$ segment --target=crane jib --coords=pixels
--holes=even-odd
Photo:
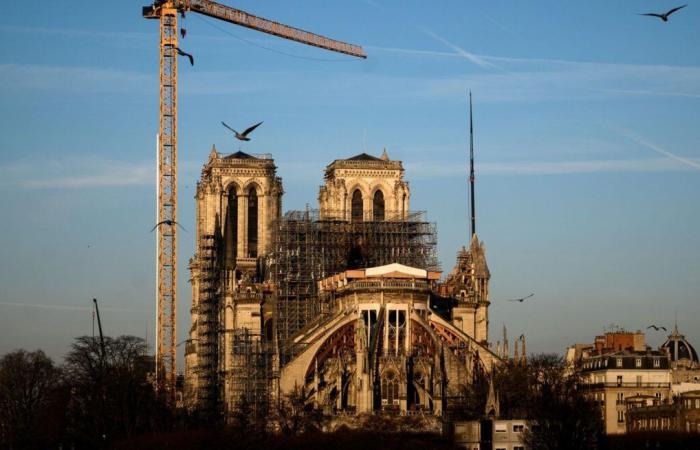
[[[191,10],[215,18],[227,21],[235,24],[309,45],[366,59],[366,54],[360,46],[355,45],[332,39],[313,33],[259,17],[231,7],[205,0],[192,0],[189,4]]]
[[[363,58],[367,56],[362,47],[333,39],[253,15],[244,11],[208,0],[177,0],[173,2],[175,8],[181,11],[193,11],[214,18],[301,43],[352,56]],[[155,2],[154,4],[143,8],[143,16],[147,18],[159,18],[158,10],[165,2]]]

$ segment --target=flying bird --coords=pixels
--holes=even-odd
[[[160,222],[153,227],[151,231],[152,232],[161,225],[166,225],[171,226],[175,224],[176,225],[180,227],[183,231],[188,231],[177,222],[169,219],[167,219]]]
[[[192,55],[188,53],[185,52],[178,47],[175,47],[175,49],[180,56],[186,56],[189,60],[192,66],[194,65],[194,59]]]
[[[677,7],[674,8],[665,13],[660,14],[656,13],[650,13],[640,14],[638,15],[657,17],[661,19],[662,21],[667,22],[670,15],[679,10],[686,7],[688,5],[686,4],[681,6]]]
[[[664,331],[667,331],[666,327],[661,326],[657,326],[652,324],[653,325],[648,326],[647,329],[652,328],[656,331],[659,331],[660,329]]]
[[[530,295],[520,298],[513,299],[509,299],[508,301],[513,302],[523,302],[527,299],[534,296],[534,293],[531,293]]]
[[[248,133],[249,134],[254,130],[260,125],[263,123],[262,121],[250,127],[243,132],[241,133],[238,132],[226,124],[222,121],[221,124],[230,130],[234,133],[236,138],[242,141],[250,141],[250,138],[247,137]]]

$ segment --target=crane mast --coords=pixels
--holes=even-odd
[[[177,10],[173,8],[163,8],[161,12],[160,29],[160,119],[159,130],[160,134],[158,195],[159,199],[157,223],[163,223],[158,228],[158,263],[157,304],[158,338],[156,342],[157,348],[157,370],[165,371],[161,377],[157,377],[159,382],[165,384],[161,388],[170,400],[174,399],[176,364],[175,345],[176,333],[177,253],[177,92]]]
[[[259,17],[241,10],[207,0],[157,0],[151,5],[142,8],[143,18],[160,20],[160,110],[158,156],[158,182],[157,253],[157,276],[156,377],[158,389],[172,405],[175,400],[176,356],[177,259],[177,82],[178,14],[193,12],[308,45],[365,59],[366,55],[360,46],[339,41]]]

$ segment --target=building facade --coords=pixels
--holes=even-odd
[[[270,155],[220,154],[213,148],[197,187],[197,247],[190,264],[192,289],[191,328],[185,358],[185,404],[189,407],[229,416],[243,403],[263,416],[275,399],[301,389],[312,404],[329,412],[357,413],[375,411],[405,414],[419,410],[437,415],[463,397],[475,366],[488,371],[501,359],[490,350],[488,338],[489,274],[483,243],[474,236],[458,254],[456,266],[443,283],[437,263],[435,225],[426,221],[424,213],[409,212],[410,193],[401,161],[391,161],[385,151],[380,158],[365,154],[334,161],[326,167],[324,185],[319,188],[319,209],[281,213],[282,184]]]
[[[455,445],[466,450],[525,450],[524,436],[529,426],[527,420],[517,419],[508,420],[498,419],[487,419],[479,421],[459,421],[454,423],[453,438]]]
[[[651,432],[700,433],[700,390],[682,393],[668,402],[660,402],[654,397],[641,395],[628,398],[625,402],[626,404],[627,418],[626,425],[628,433]]]
[[[626,407],[625,400],[630,397],[642,395],[651,396],[660,402],[669,401],[671,390],[670,359],[665,352],[656,351],[638,352],[625,350],[617,352],[594,356],[582,361],[583,389],[599,406],[606,434],[620,434],[626,432]]]
[[[347,159],[334,160],[325,170],[324,184],[320,189],[318,199],[321,218],[348,221],[369,221],[402,220],[406,219],[409,211],[410,194],[408,184],[403,178],[404,170],[401,161],[390,160],[385,149],[380,158],[363,153]]]
[[[284,394],[302,386],[317,406],[329,412],[348,411],[359,413],[382,411],[403,414],[418,411],[441,415],[450,398],[457,397],[465,391],[476,365],[489,372],[498,359],[491,351],[473,337],[464,333],[432,308],[431,303],[435,301],[434,293],[441,274],[395,263],[384,266],[346,271],[320,281],[319,290],[322,303],[328,305],[329,314],[312,323],[294,338],[295,343],[304,343],[302,350],[281,369],[280,388]]]

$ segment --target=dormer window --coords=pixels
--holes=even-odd
[[[636,358],[635,363],[635,367],[637,368],[641,368],[642,366],[642,359],[640,358]]]
[[[623,365],[623,359],[621,357],[617,357],[619,358],[616,358],[616,367],[621,368]]]

